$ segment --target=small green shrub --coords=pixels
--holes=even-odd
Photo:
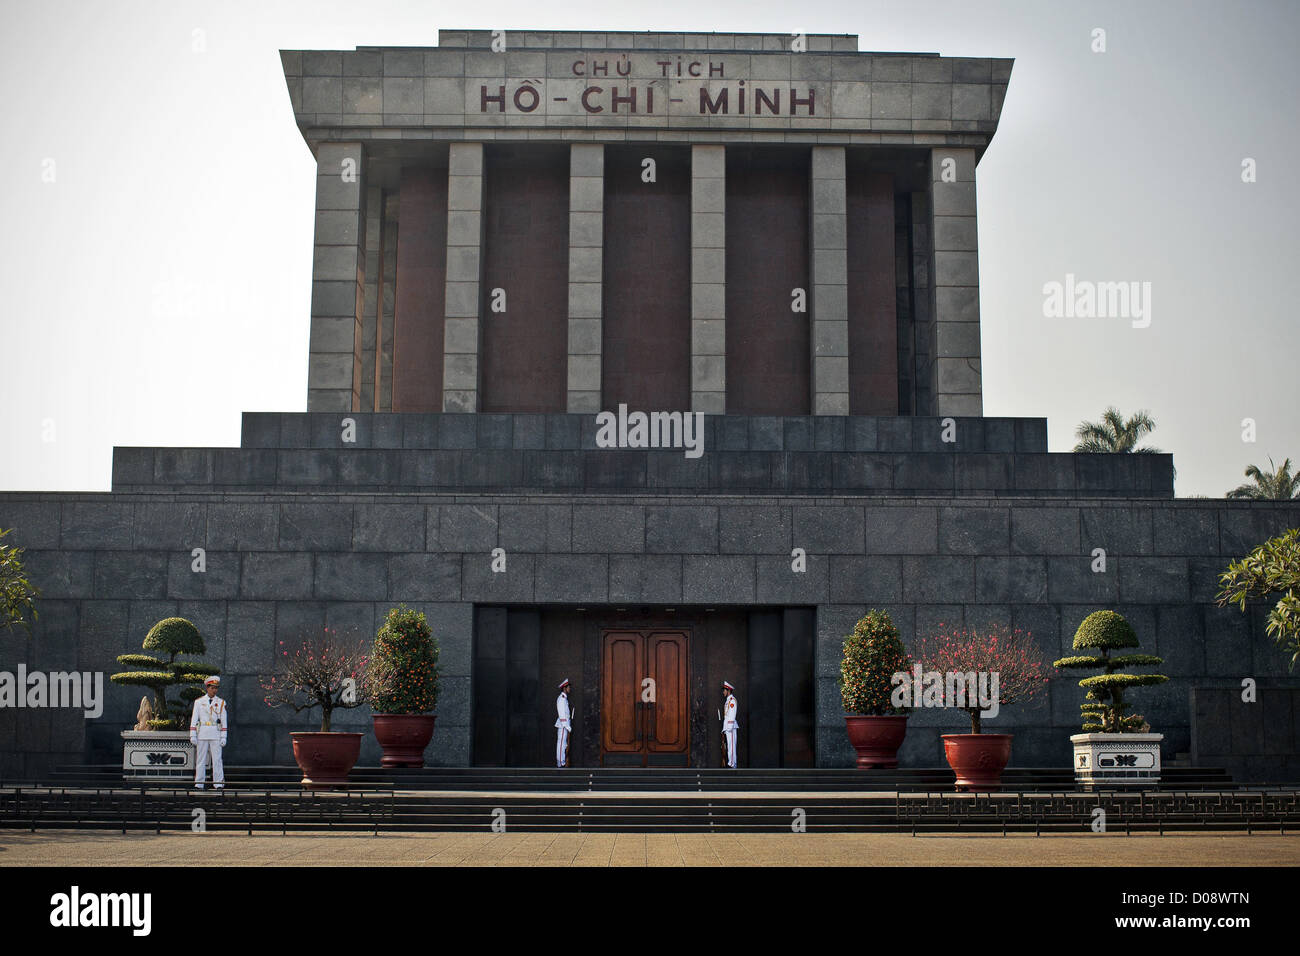
[[[903,714],[907,709],[894,707],[891,702],[893,687],[891,679],[896,672],[909,672],[912,664],[897,630],[887,612],[872,609],[856,623],[853,633],[843,641],[840,682],[842,702],[846,713],[853,715],[876,716]]]
[[[434,710],[437,702],[439,670],[438,666],[439,648],[424,614],[403,606],[390,610],[376,638],[368,672],[370,684],[372,710],[378,714],[424,714]]]

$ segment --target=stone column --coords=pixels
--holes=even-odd
[[[604,148],[602,144],[574,143],[570,148],[569,282],[567,348],[567,412],[572,413],[593,413],[601,410],[602,300],[603,246]]]
[[[479,407],[479,361],[482,254],[481,246],[483,203],[483,145],[479,143],[451,143],[449,153],[449,165],[445,333],[444,342],[443,412],[474,412]]]
[[[934,148],[931,153],[932,271],[934,342],[933,414],[944,416],[982,416],[982,405],[976,212],[975,153],[971,148]]]
[[[817,415],[847,415],[849,411],[849,352],[847,291],[846,156],[843,146],[813,146],[811,167],[811,319],[811,356],[812,412]]]
[[[364,157],[361,143],[321,143],[317,150],[316,208],[309,354],[308,411],[352,411],[360,408],[362,328],[364,311],[365,229],[365,192],[362,177]]]
[[[725,414],[726,385],[725,364],[725,191],[726,158],[724,145],[694,145],[692,149],[691,192],[691,410],[712,414]]]

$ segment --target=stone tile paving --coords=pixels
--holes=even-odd
[[[764,866],[890,866],[961,865],[1172,866],[1300,866],[1300,835],[1216,833],[1158,836],[1154,835],[1088,834],[1061,836],[935,835],[916,837],[901,834],[445,833],[398,835],[342,835],[132,834],[128,835],[49,830],[42,833],[0,833],[0,866],[169,866],[200,858],[209,866]],[[1106,840],[1105,853],[1098,852],[1097,841]]]

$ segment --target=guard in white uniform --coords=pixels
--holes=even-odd
[[[726,741],[727,755],[727,766],[732,769],[737,768],[737,745],[738,723],[737,717],[738,707],[733,685],[724,680],[723,687],[725,698],[722,716],[723,734]]]
[[[190,741],[197,746],[195,780],[195,789],[204,789],[207,765],[210,756],[213,769],[213,783],[215,789],[224,789],[224,772],[222,751],[228,740],[227,708],[225,700],[215,695],[221,679],[214,675],[205,680],[206,696],[194,700],[190,732]]]
[[[557,768],[562,768],[566,766],[569,735],[571,731],[571,713],[568,697],[570,682],[567,678],[559,684],[560,692],[556,700],[557,716],[555,726],[557,730],[557,739],[556,752]]]

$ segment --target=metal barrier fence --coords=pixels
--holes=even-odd
[[[395,790],[364,790],[310,791],[299,788],[190,791],[177,788],[119,787],[108,788],[19,787],[0,791],[0,827],[25,827],[31,830],[74,827],[119,828],[124,834],[131,830],[171,830],[246,829],[250,835],[257,829],[331,829],[372,830],[376,833],[394,818]]]
[[[705,801],[645,793],[631,800],[558,799],[539,803],[528,797],[420,794],[368,787],[315,792],[291,786],[196,791],[144,786],[102,788],[37,786],[0,789],[0,828],[46,829],[67,828],[132,831],[300,831],[462,830],[483,828],[494,806],[509,806],[514,828],[582,830],[727,829],[781,830],[789,827],[792,811],[803,811],[809,828],[821,831],[969,832],[1156,832],[1216,829],[1300,833],[1300,790],[1292,785],[1203,791],[1012,791],[957,793],[949,790],[866,795],[829,793],[795,803],[774,793],[764,799],[713,797]]]
[[[898,822],[911,825],[913,835],[923,826],[1001,828],[1003,833],[1012,830],[1070,829],[1126,832],[1153,830],[1162,834],[1168,828],[1228,829],[1244,828],[1248,834],[1257,829],[1300,830],[1300,791],[1292,785],[1211,792],[1196,790],[1172,791],[1099,790],[1092,792],[1005,792],[954,793],[950,792],[898,793],[894,799]]]

